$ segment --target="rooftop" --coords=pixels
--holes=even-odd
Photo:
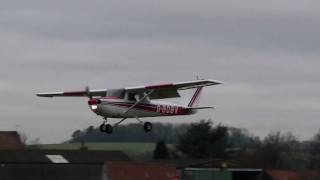
[[[78,150],[0,150],[0,163],[13,164],[25,164],[23,163],[32,164],[58,164],[56,163],[63,164],[104,164],[104,162],[109,160],[116,161],[130,161],[129,157],[124,153],[120,151],[102,151],[82,150],[84,151]]]

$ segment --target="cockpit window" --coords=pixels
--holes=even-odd
[[[107,91],[107,97],[115,97],[123,99],[125,94],[125,89],[111,89]]]

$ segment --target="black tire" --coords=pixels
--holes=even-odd
[[[144,131],[146,132],[150,132],[152,129],[152,123],[148,122],[145,122],[144,125]]]
[[[113,131],[113,127],[109,124],[104,125],[106,126],[106,131],[104,131],[108,134],[111,134]]]
[[[101,124],[99,130],[100,128],[100,132],[106,132],[106,124]]]

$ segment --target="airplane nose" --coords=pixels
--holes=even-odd
[[[101,100],[99,99],[91,99],[89,100],[88,101],[88,105],[96,105],[101,104]]]
[[[88,99],[88,104],[90,108],[93,112],[97,113],[98,105],[101,104],[101,100],[99,99],[90,99],[89,101]]]

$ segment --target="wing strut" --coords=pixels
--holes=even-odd
[[[126,110],[122,115],[123,116],[125,115],[137,105],[144,100],[151,94],[152,94],[154,90],[152,90],[146,94],[133,105]],[[114,124],[114,128],[115,127],[117,126],[125,120],[127,119],[126,117],[122,119],[118,122]]]
[[[114,127],[118,126],[120,123],[127,119],[128,118],[122,118],[120,121],[114,124]]]
[[[154,92],[154,89],[152,90],[146,94],[134,104],[125,111],[122,115],[125,115],[126,114],[131,110],[137,105],[144,100],[150,95]]]

